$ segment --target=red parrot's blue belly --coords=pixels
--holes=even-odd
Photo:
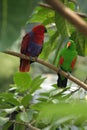
[[[39,55],[42,49],[42,45],[40,45],[36,43],[35,44],[32,40],[32,42],[30,42],[27,50],[30,55],[30,56],[34,57]]]

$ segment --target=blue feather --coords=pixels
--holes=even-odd
[[[33,42],[30,42],[28,49],[28,51],[32,57],[38,56],[40,53],[42,49],[42,46]]]
[[[38,56],[40,53],[42,49],[42,45],[40,45],[36,43],[33,41],[34,34],[31,30],[31,32],[29,32],[30,37],[31,35],[31,41],[30,39],[29,45],[27,50],[30,54],[32,57]]]

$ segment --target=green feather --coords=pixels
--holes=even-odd
[[[77,57],[76,45],[74,41],[70,40],[66,43],[65,47],[60,50],[58,58],[58,64],[64,71],[68,72],[72,72],[72,69],[71,64],[75,57],[76,59]],[[61,57],[65,58],[64,59],[64,60],[63,64],[59,65],[59,62]],[[72,42],[71,43],[70,47],[67,48],[67,44],[68,42]],[[62,77],[63,79],[63,76]]]

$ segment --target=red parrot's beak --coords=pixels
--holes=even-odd
[[[71,46],[71,42],[68,42],[67,44],[67,48],[69,48]]]

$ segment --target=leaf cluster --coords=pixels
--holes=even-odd
[[[12,129],[17,130],[26,130],[27,127],[29,130],[29,126],[27,125],[32,125],[36,128],[42,129],[45,130],[52,130],[63,129],[67,128],[68,129],[72,129],[73,127],[84,128],[84,130],[86,126],[87,116],[86,112],[87,106],[86,101],[84,100],[81,101],[76,99],[76,100],[70,97],[73,97],[74,92],[69,92],[70,87],[69,89],[68,87],[63,90],[62,89],[58,89],[56,85],[54,84],[52,89],[51,90],[46,92],[42,91],[36,91],[41,89],[41,85],[45,79],[40,76],[37,77],[33,79],[32,80],[29,74],[25,73],[22,74],[18,72],[14,76],[14,84],[12,85],[11,86],[9,90],[0,94],[0,126],[2,126],[2,130],[8,130]]]

